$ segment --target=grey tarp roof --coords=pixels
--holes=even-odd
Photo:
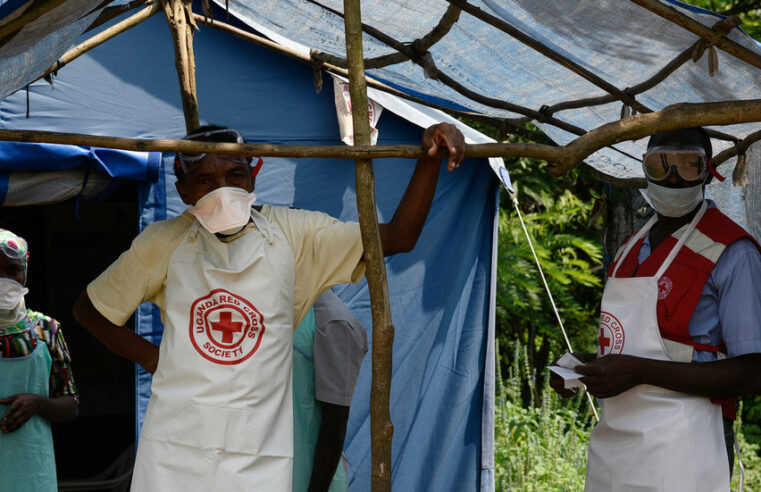
[[[620,0],[574,0],[552,1],[520,0],[470,0],[470,4],[505,21],[621,89],[633,86],[645,80],[698,40],[697,36],[631,2]],[[469,89],[486,96],[515,103],[535,110],[561,102],[606,94],[603,90],[499,30],[463,11],[452,29],[429,50],[437,67]],[[343,0],[229,0],[230,11],[254,28],[283,44],[302,49],[307,53],[309,48],[343,57],[345,53],[343,19],[323,7],[342,12]],[[689,61],[656,87],[638,96],[637,100],[654,110],[679,102],[700,102],[760,98],[761,94],[761,71],[719,50],[719,73],[709,78],[707,55],[695,63]],[[443,0],[362,0],[362,22],[402,42],[411,42],[426,35],[438,22],[450,4]],[[407,61],[395,65],[367,71],[370,76],[432,102],[459,109],[465,108],[492,116],[514,118],[520,115],[471,100],[436,80],[426,79],[421,67]],[[641,156],[644,141],[622,143],[615,146],[624,153],[608,148],[589,156],[586,162],[611,177],[625,179],[642,177],[639,161],[626,156]],[[620,118],[622,103],[616,102],[600,106],[558,112],[556,117],[587,130]],[[710,27],[722,16],[668,0],[663,1]],[[363,44],[366,58],[393,53],[393,48],[365,33]],[[539,126],[557,143],[564,144],[576,137],[547,123]],[[737,28],[728,37],[741,45],[761,53],[755,41]],[[742,137],[760,128],[759,123],[721,128],[725,132]],[[224,8],[226,0],[214,0]]]
[[[81,34],[92,24],[104,7],[102,0],[67,0],[64,4],[51,10],[25,26],[9,39],[0,40],[0,100],[31,83],[55,63],[62,54],[74,45]],[[31,6],[28,2],[0,0],[0,27],[11,21]],[[116,4],[123,2],[112,2]]]
[[[631,2],[620,0],[569,0],[550,2],[530,0],[473,0],[469,3],[504,21],[623,90],[645,80],[698,40],[697,36]],[[602,89],[513,38],[463,11],[448,34],[428,50],[437,67],[462,85],[482,95],[537,110],[561,102],[606,94]],[[107,2],[110,7],[127,1],[104,2],[96,0],[70,0],[28,26],[0,46],[0,100],[34,80],[74,43]],[[345,57],[343,18],[327,9],[342,12],[343,0],[213,0],[223,8],[228,4],[235,17],[280,43],[304,51],[314,50]],[[710,78],[705,54],[697,63],[688,62],[655,87],[636,97],[638,101],[656,111],[675,102],[698,102],[761,98],[761,71],[719,50],[719,72]],[[444,0],[362,0],[362,21],[401,42],[411,42],[430,32],[451,4]],[[421,99],[453,109],[465,109],[501,118],[514,118],[522,116],[473,101],[440,82],[425,77],[421,67],[409,61],[367,71],[370,76]],[[638,159],[645,142],[635,140],[604,149],[587,158],[586,162],[612,178],[626,179],[642,177]],[[588,131],[620,117],[622,103],[616,102],[593,107],[561,111],[553,116]],[[671,0],[661,1],[710,27],[722,16]],[[395,52],[389,46],[366,33],[363,44],[366,58]],[[576,136],[549,124],[537,124],[557,143],[566,144]],[[758,44],[741,30],[733,29],[728,38],[761,54]],[[721,128],[740,138],[760,128],[761,124],[747,124]],[[0,0],[0,12],[13,2]],[[729,143],[715,142],[718,150]]]

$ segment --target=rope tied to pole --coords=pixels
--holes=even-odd
[[[740,25],[741,21],[739,17],[735,16],[731,16],[717,23],[713,29],[713,34],[709,40],[703,39],[699,40],[696,44],[692,54],[692,58],[695,63],[701,58],[706,51],[709,53],[707,57],[709,76],[711,77],[718,72],[718,53],[716,49],[716,44],[727,36],[732,29]]]
[[[621,114],[620,119],[635,115],[637,113],[636,108],[637,104],[638,104],[631,88],[627,87],[621,91],[625,95],[625,99],[622,105]]]
[[[744,187],[747,183],[747,166],[748,160],[746,150],[741,146],[739,142],[734,142],[735,147],[737,150],[737,159],[732,178],[734,186]]]

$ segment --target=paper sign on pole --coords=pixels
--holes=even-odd
[[[334,88],[335,102],[340,132],[342,141],[348,145],[354,145],[353,125],[350,94],[348,83],[334,78]],[[377,123],[383,108],[380,104],[368,98],[368,107],[371,145],[375,145],[378,137]]]

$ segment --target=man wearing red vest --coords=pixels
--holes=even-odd
[[[642,165],[648,182],[645,196],[657,214],[621,247],[611,267],[602,300],[597,354],[576,354],[585,364],[576,368],[589,392],[602,400],[603,416],[591,434],[586,484],[586,491],[728,491],[733,458],[732,450],[735,397],[761,391],[761,246],[744,230],[718,210],[713,202],[704,199],[704,188],[711,175],[717,175],[710,162],[712,153],[710,139],[701,127],[659,133],[651,137]],[[556,376],[551,385],[564,396],[572,394]]]

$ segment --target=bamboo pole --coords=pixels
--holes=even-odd
[[[183,0],[161,0],[174,42],[175,60],[180,86],[181,96],[187,133],[200,126],[199,112],[195,85],[195,66],[192,43],[193,30],[192,13],[188,9],[190,5]]]
[[[371,426],[372,492],[391,492],[391,448],[393,429],[389,411],[391,382],[392,352],[394,332],[391,315],[384,257],[377,218],[372,163],[371,159],[357,159],[355,164],[358,213],[363,244],[366,275],[371,300],[372,324],[372,380],[370,410]],[[353,125],[355,144],[370,145],[370,135],[367,94],[364,73],[360,0],[344,0],[346,49],[349,73]]]
[[[725,38],[717,37],[715,33],[710,28],[669,6],[663,4],[657,0],[629,0],[634,3],[674,23],[699,36],[710,43],[713,43],[716,47],[757,68],[761,68],[761,55],[748,49],[733,41]]]
[[[14,34],[19,31],[27,25],[59,6],[63,4],[66,0],[50,0],[46,2],[36,2],[19,16],[5,24],[0,24],[0,46],[6,37]]]
[[[105,42],[148,19],[160,11],[161,7],[157,1],[139,12],[99,33],[86,41],[68,51],[63,55],[49,69],[35,80],[39,80],[60,69],[60,68]]]
[[[551,167],[556,175],[571,169],[599,149],[622,141],[638,139],[663,131],[696,126],[741,124],[761,121],[761,99],[742,101],[725,101],[709,103],[685,103],[669,106],[658,112],[639,114],[600,126],[564,146],[527,143],[507,143],[467,144],[465,153],[466,157],[528,157],[547,161],[555,165]],[[230,155],[246,155],[266,157],[367,159],[401,157],[406,158],[418,158],[426,156],[421,148],[415,145],[358,146],[296,146],[261,144],[240,144],[156,139],[139,139],[29,130],[10,130],[0,129],[0,141],[11,141],[79,145],[139,151],[174,152],[203,152]],[[714,162],[721,162],[738,154],[734,146],[718,154]],[[755,132],[746,137],[740,147],[746,146],[761,136],[761,132]],[[438,157],[446,158],[446,151],[441,150]]]

